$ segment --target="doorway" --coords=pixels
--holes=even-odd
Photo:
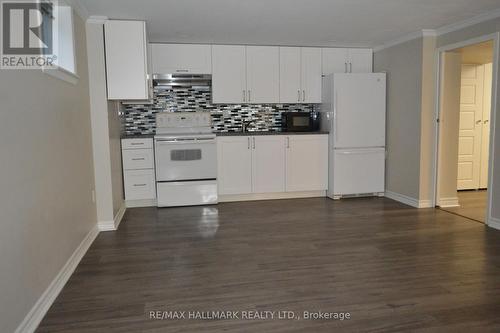
[[[436,205],[446,211],[483,223],[487,223],[489,198],[488,187],[489,183],[491,122],[492,106],[493,72],[495,57],[495,41],[492,39],[442,51],[440,55],[439,120],[437,179],[436,194]]]

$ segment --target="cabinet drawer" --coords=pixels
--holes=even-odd
[[[151,170],[128,170],[124,171],[124,178],[125,200],[134,200],[155,199],[156,197],[154,170],[150,169]]]
[[[153,149],[129,149],[122,151],[123,163],[123,170],[146,169],[154,169],[154,164]]]
[[[151,138],[139,138],[135,139],[122,139],[122,149],[132,149],[149,148],[153,149],[153,139]]]

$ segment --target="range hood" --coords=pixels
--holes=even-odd
[[[211,81],[212,77],[208,74],[153,74],[153,86],[178,87],[207,87],[211,86]]]

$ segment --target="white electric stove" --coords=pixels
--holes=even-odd
[[[211,117],[209,112],[163,112],[156,115],[155,155],[157,196],[158,207],[166,207],[213,204],[217,204],[217,163],[216,136],[211,129]]]

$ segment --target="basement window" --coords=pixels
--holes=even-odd
[[[48,19],[52,19],[54,29],[57,29],[57,33],[55,33],[53,42],[54,48],[54,52],[57,56],[55,62],[56,68],[43,68],[44,72],[50,75],[71,83],[76,84],[78,80],[76,65],[75,52],[74,30],[73,13],[72,7],[66,4],[62,1],[58,1],[58,5],[55,8],[53,15],[50,13],[45,14]]]

